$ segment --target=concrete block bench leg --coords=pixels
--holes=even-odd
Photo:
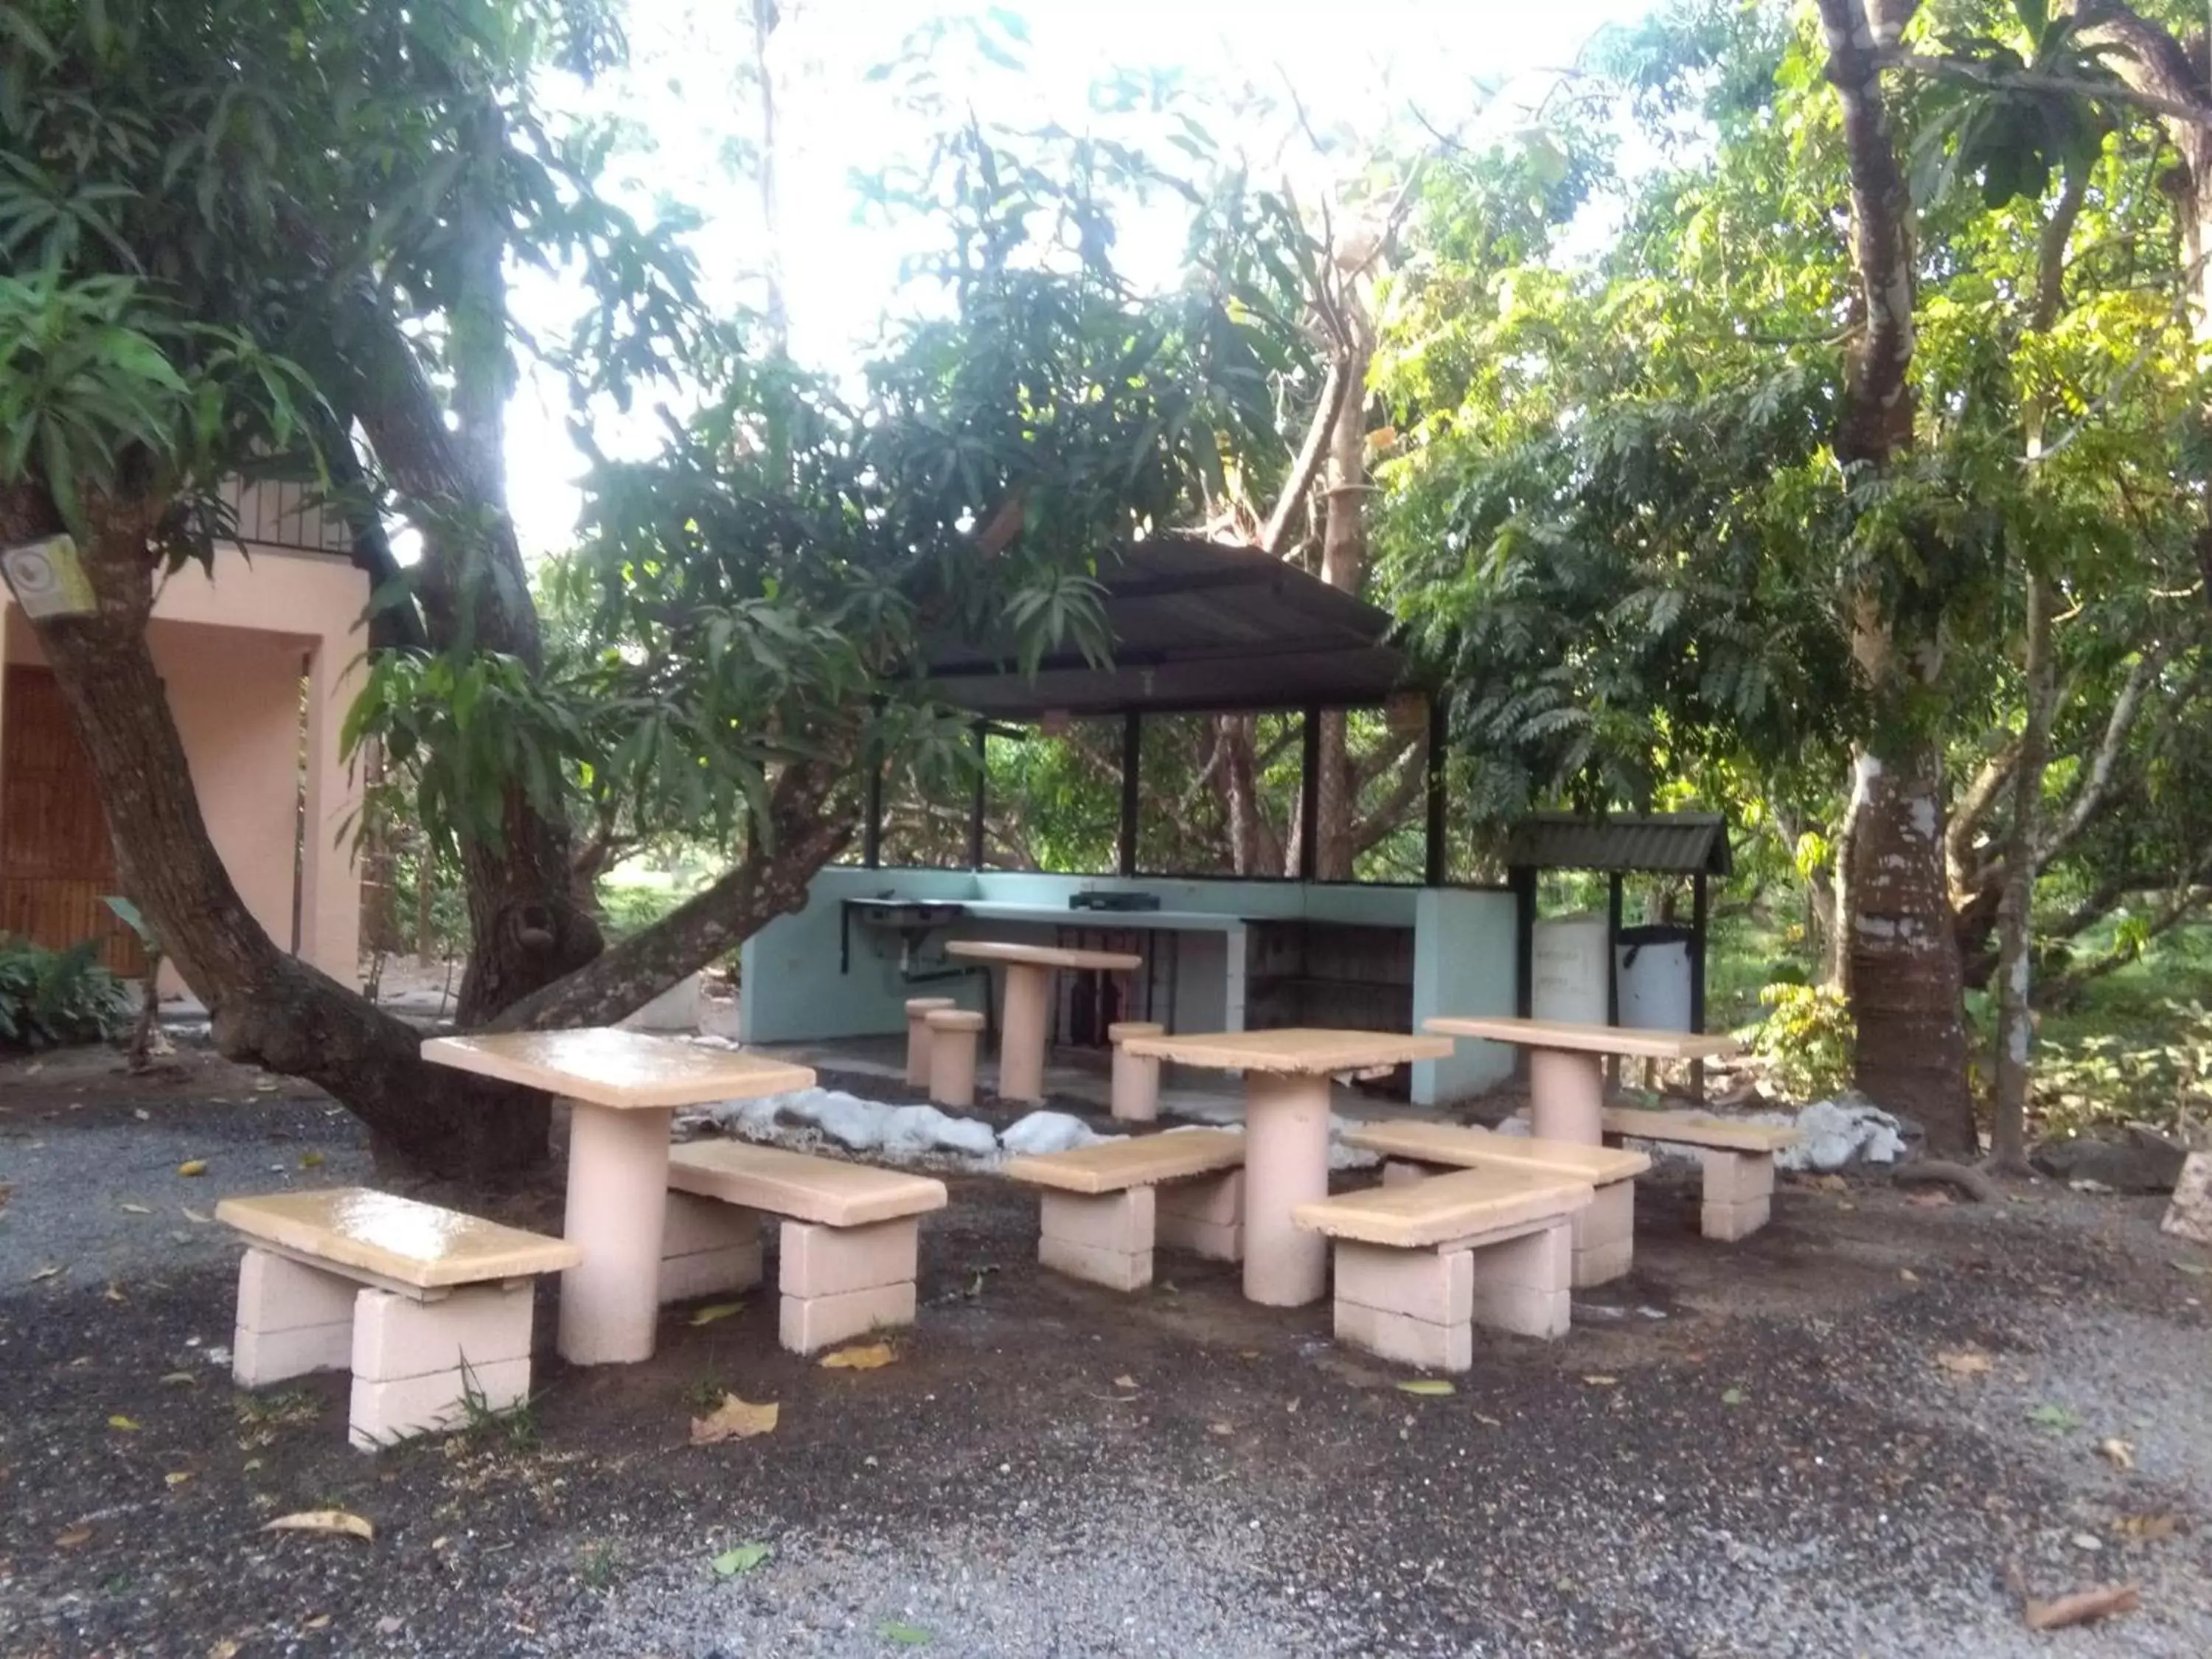
[[[268,1251],[248,1248],[241,1262],[233,1349],[233,1378],[240,1387],[252,1389],[314,1371],[343,1369],[351,1363],[356,1281],[302,1264]]]
[[[1042,1196],[1039,1252],[1041,1264],[1057,1272],[1126,1292],[1140,1289],[1152,1282],[1157,1211],[1156,1189],[1146,1186],[1097,1195],[1047,1190]]]
[[[1770,1218],[1774,1181],[1774,1161],[1771,1154],[1739,1152],[1712,1148],[1703,1152],[1704,1176],[1700,1229],[1705,1237],[1729,1242],[1741,1239],[1766,1224]]]
[[[1334,1327],[1338,1341],[1402,1364],[1437,1370],[1463,1371],[1472,1365],[1473,1261],[1468,1250],[1407,1249],[1341,1240],[1335,1245]]]
[[[763,1277],[762,1217],[757,1212],[712,1199],[672,1190],[667,1198],[659,1281],[659,1302],[665,1304],[753,1287]]]
[[[1243,1173],[1240,1169],[1213,1177],[1175,1182],[1157,1190],[1155,1245],[1181,1249],[1205,1258],[1231,1262],[1242,1261],[1243,1252]]]
[[[530,1382],[533,1289],[527,1280],[507,1285],[460,1287],[428,1302],[378,1289],[359,1290],[353,1329],[349,1440],[365,1450],[414,1435],[451,1429],[465,1423],[471,1403],[489,1412],[507,1409],[528,1399]]]
[[[1335,1247],[1334,1332],[1339,1341],[1389,1359],[1431,1369],[1463,1371],[1472,1365],[1474,1324],[1548,1340],[1565,1334],[1571,1320],[1571,1221],[1563,1216],[1531,1231],[1500,1240],[1475,1240],[1431,1249],[1406,1249],[1340,1239]]]
[[[1571,1322],[1571,1285],[1573,1255],[1571,1219],[1562,1218],[1536,1231],[1504,1242],[1479,1246],[1472,1252],[1474,1277],[1473,1322],[1526,1336],[1552,1340],[1567,1334]]]
[[[780,1244],[780,1341],[785,1349],[805,1354],[876,1329],[911,1325],[915,1321],[919,1222],[908,1218],[842,1228],[787,1220],[781,1224]]]
[[[1600,1285],[1626,1276],[1632,1265],[1635,1184],[1632,1178],[1596,1187],[1594,1202],[1572,1218],[1572,1286],[1578,1289]]]

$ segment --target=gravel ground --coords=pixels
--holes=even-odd
[[[775,1348],[773,1297],[700,1328],[677,1310],[649,1365],[580,1372],[544,1359],[532,1444],[494,1431],[363,1457],[344,1446],[343,1378],[238,1396],[213,1352],[228,1341],[235,1249],[203,1215],[223,1192],[369,1178],[353,1123],[318,1097],[270,1093],[202,1054],[167,1079],[124,1084],[102,1057],[0,1070],[0,1654],[11,1655],[2203,1655],[2212,1652],[2212,1564],[2201,1524],[2212,1489],[2207,1334],[2205,1256],[2155,1232],[2156,1205],[2027,1189],[2006,1206],[1924,1206],[1885,1188],[1785,1188],[1771,1228],[1733,1249],[1697,1240],[1686,1193],[1656,1185],[1641,1202],[1637,1273],[1583,1303],[1564,1342],[1489,1342],[1448,1398],[1402,1394],[1404,1373],[1333,1346],[1323,1308],[1285,1314],[1244,1305],[1227,1270],[1174,1259],[1150,1294],[1123,1299],[1036,1270],[1033,1206],[997,1182],[965,1178],[924,1234],[923,1321],[884,1370],[827,1372]],[[2142,1610],[2100,1626],[2036,1637],[2022,1628],[2020,1599],[2124,1580],[2142,1585]],[[685,1419],[723,1389],[782,1407],[772,1436],[695,1449]],[[374,1542],[260,1533],[275,1514],[331,1504],[371,1518]],[[543,1187],[490,1201],[502,1216],[545,1225],[558,1200]],[[756,1541],[770,1553],[749,1571],[717,1575],[717,1554]]]

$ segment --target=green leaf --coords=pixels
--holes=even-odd
[[[767,1542],[755,1541],[738,1546],[714,1557],[710,1565],[719,1577],[727,1577],[752,1572],[769,1559],[773,1553],[773,1547]]]
[[[897,1620],[889,1620],[878,1626],[878,1634],[887,1640],[897,1644],[907,1646],[923,1646],[933,1643],[933,1638],[930,1632],[920,1626]]]
[[[1401,1392],[1417,1396],[1430,1397],[1448,1396],[1455,1394],[1455,1387],[1450,1381],[1441,1379],[1412,1379],[1399,1382],[1396,1386]]]
[[[1731,1387],[1723,1392],[1721,1398],[1723,1404],[1731,1407],[1738,1406],[1743,1404],[1747,1397],[1746,1391],[1740,1387]]]
[[[2046,1402],[2033,1407],[2027,1413],[2028,1420],[2039,1426],[2061,1432],[2069,1431],[2081,1426],[2081,1419],[2072,1409],[2063,1405]]]

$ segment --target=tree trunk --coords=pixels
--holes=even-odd
[[[97,602],[92,615],[43,618],[33,623],[92,767],[114,842],[118,875],[185,979],[208,1004],[216,1045],[226,1058],[307,1079],[327,1089],[368,1121],[381,1141],[410,1163],[470,1179],[489,1179],[543,1159],[548,1117],[545,1098],[422,1063],[419,1032],[277,948],[246,909],[207,833],[176,726],[145,641],[155,561],[146,543],[154,514],[94,503],[93,536],[79,547]],[[0,498],[0,544],[25,539],[56,528],[45,497],[16,489]]]
[[[1887,756],[1866,755],[1856,772],[1856,825],[1851,848],[1849,969],[1857,1031],[1854,1071],[1856,1086],[1878,1105],[1911,1115],[1925,1127],[1931,1149],[1947,1154],[1972,1153],[1978,1145],[1966,1079],[1968,1054],[1959,961],[1952,936],[1941,845],[1942,793],[1940,755],[1931,743],[1899,744]]]
[[[1324,499],[1321,575],[1326,585],[1357,595],[1364,580],[1367,547],[1365,510],[1368,485],[1364,390],[1370,356],[1362,319],[1353,342],[1332,365],[1332,374],[1344,388],[1335,404],[1323,473]],[[1316,825],[1304,827],[1316,836],[1316,874],[1323,881],[1352,880],[1358,785],[1349,750],[1346,714],[1334,710],[1322,712],[1320,732]]]
[[[1999,1000],[1994,1060],[1995,1083],[1991,1141],[1992,1162],[2008,1173],[2026,1173],[2026,1115],[2032,1083],[2032,920],[2037,868],[2036,848],[2041,832],[2041,794],[2057,686],[2051,647],[2051,607],[2048,583],[2032,570],[2027,577],[2027,617],[2024,653],[2027,708],[2014,784],[2013,821],[2009,830],[1996,975]]]

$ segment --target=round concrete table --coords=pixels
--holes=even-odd
[[[557,1349],[574,1364],[632,1363],[649,1358],[653,1352],[672,1114],[678,1107],[786,1093],[815,1085],[815,1073],[802,1066],[623,1030],[599,1029],[441,1037],[423,1042],[424,1060],[554,1094],[570,1106],[569,1151],[564,1237],[583,1251],[581,1261],[562,1273]]]
[[[1293,1207],[1328,1195],[1330,1079],[1335,1074],[1386,1069],[1405,1062],[1445,1058],[1452,1051],[1449,1039],[1398,1033],[1291,1028],[1257,1031],[1125,1038],[1127,1053],[1178,1064],[1243,1073],[1246,1083],[1244,1291],[1249,1300],[1273,1306],[1302,1306],[1320,1299],[1327,1291],[1328,1240],[1294,1225]]]
[[[1130,953],[992,941],[954,940],[945,945],[947,957],[1000,966],[1005,969],[998,1092],[1003,1098],[1030,1103],[1042,1103],[1053,973],[1064,969],[1127,973],[1140,967],[1142,957]]]
[[[1449,1037],[1474,1037],[1523,1047],[1529,1050],[1530,1127],[1534,1137],[1592,1146],[1601,1145],[1605,1055],[1683,1060],[1729,1057],[1741,1052],[1741,1044],[1732,1036],[1503,1017],[1438,1017],[1424,1022],[1425,1031]]]

